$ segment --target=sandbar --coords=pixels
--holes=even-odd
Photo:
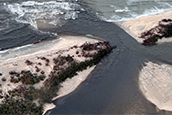
[[[160,64],[151,62],[147,62],[146,64],[141,71],[139,77],[139,85],[142,92],[147,99],[154,104],[161,110],[163,110],[172,111],[172,92],[172,66],[170,65],[164,64]]]

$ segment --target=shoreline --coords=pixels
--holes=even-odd
[[[0,77],[1,79],[5,78],[5,81],[0,81],[1,85],[1,89],[4,95],[8,94],[8,92],[13,90],[20,86],[21,84],[20,82],[16,84],[17,83],[14,83],[10,82],[10,76],[7,74],[11,71],[15,71],[19,72],[22,70],[29,70],[34,73],[35,71],[33,66],[32,68],[32,65],[27,66],[23,63],[26,63],[25,60],[29,60],[28,59],[35,64],[39,63],[35,61],[39,61],[38,57],[44,57],[44,56],[50,60],[50,65],[46,67],[43,66],[43,67],[37,65],[40,69],[44,70],[45,74],[45,76],[48,76],[48,72],[49,74],[53,67],[52,65],[51,58],[54,58],[57,53],[57,51],[61,51],[59,53],[65,56],[71,54],[69,55],[74,55],[74,59],[79,61],[80,62],[81,62],[88,59],[84,57],[77,57],[75,53],[77,50],[70,48],[72,47],[76,45],[77,45],[77,47],[82,45],[85,43],[96,43],[99,41],[88,37],[80,36],[63,36],[59,38],[61,39],[51,41],[47,41],[52,45],[50,46],[44,46],[44,47],[42,50],[29,53],[29,54],[14,56],[13,53],[9,54],[13,58],[7,58],[6,60],[2,60],[0,63],[0,67],[1,71],[0,71],[2,75]],[[78,87],[87,77],[94,69],[97,66],[93,66],[93,67],[87,69],[82,71],[83,72],[78,72],[78,75],[70,79],[68,78],[65,82],[61,83],[61,87],[62,86],[58,92],[58,96],[54,98],[53,99],[53,100],[68,94],[70,93]],[[55,108],[55,105],[51,104],[45,104],[44,106],[44,110],[43,114],[44,114],[49,110]],[[35,83],[37,84],[33,85],[36,89],[41,89],[39,88],[43,87],[43,81],[40,81],[40,83]],[[40,61],[42,66],[42,64],[47,64],[43,61]],[[42,44],[36,44],[34,45],[42,46],[43,42]],[[45,44],[48,44],[46,41]],[[46,47],[48,47],[49,48],[44,48]],[[71,50],[72,51],[67,51],[69,50]],[[63,52],[65,52],[66,50],[66,53]],[[3,100],[2,98],[1,101]]]
[[[163,19],[172,19],[172,11],[170,10],[171,11],[159,13],[154,15],[150,15],[148,16],[142,17],[135,19],[130,20],[122,23],[120,25],[124,31],[125,31],[133,37],[137,42],[142,43],[143,43],[144,38],[139,38],[140,34],[151,29],[155,27],[156,26],[158,26],[159,21],[161,21]],[[158,40],[157,44],[172,42],[172,37],[168,38],[163,38]]]
[[[0,95],[1,107],[2,113],[12,113],[14,112],[5,112],[6,108],[8,108],[10,103],[14,103],[13,105],[20,101],[22,106],[26,106],[26,110],[20,110],[19,106],[14,106],[16,111],[22,113],[29,113],[32,108],[36,109],[32,113],[37,112],[45,114],[47,111],[56,107],[52,102],[53,100],[68,94],[75,90],[87,77],[91,73],[102,58],[110,53],[115,47],[111,47],[108,41],[97,40],[84,36],[64,36],[59,39],[38,44],[33,46],[33,48],[23,50],[29,50],[29,53],[27,53],[16,56],[15,51],[6,56],[7,60],[0,60]],[[39,49],[41,50],[35,50],[34,48]],[[21,102],[25,101],[25,103]],[[12,107],[8,109],[10,110]],[[5,108],[3,107],[8,106]]]

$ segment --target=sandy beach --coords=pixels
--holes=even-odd
[[[142,43],[144,39],[145,38],[140,38],[138,37],[142,34],[141,33],[149,30],[155,27],[156,26],[158,26],[159,21],[161,21],[163,19],[172,19],[172,11],[167,11],[169,12],[164,12],[159,14],[147,16],[145,17],[141,17],[137,19],[133,19],[122,23],[121,25],[126,32],[128,33],[140,43]],[[168,38],[168,39],[163,38],[159,40],[158,39],[158,43],[171,42],[172,40],[172,38]]]
[[[79,62],[84,61],[90,59],[89,57],[84,57],[76,55],[76,52],[81,53],[81,49],[77,46],[80,46],[85,43],[94,43],[98,42],[98,40],[87,38],[89,37],[77,36],[62,36],[57,40],[51,41],[51,46],[47,46],[47,48],[46,49],[44,45],[44,49],[38,51],[34,51],[29,54],[14,56],[13,57],[13,52],[10,54],[8,54],[12,56],[6,56],[12,58],[8,58],[5,60],[0,60],[0,73],[2,74],[0,77],[1,81],[0,82],[1,86],[0,88],[2,92],[2,96],[8,94],[8,91],[12,90],[19,87],[19,86],[23,84],[21,82],[17,83],[13,83],[9,80],[11,79],[9,73],[10,71],[14,71],[19,72],[23,70],[28,70],[39,75],[41,75],[41,73],[37,73],[35,68],[38,68],[43,71],[46,77],[44,81],[40,81],[40,82],[33,85],[35,88],[39,89],[44,86],[43,83],[48,77],[49,73],[52,71],[53,67],[53,58],[57,57],[59,55],[65,56],[69,55],[73,55],[74,59]],[[83,71],[78,73],[79,74],[71,79],[68,79],[60,85],[62,86],[60,90],[57,94],[58,95],[55,99],[68,94],[77,88],[77,87],[80,83],[84,81],[89,74],[95,67],[95,66],[92,67],[87,69]],[[45,104],[44,107],[44,114],[48,109],[52,109],[56,106],[52,104]],[[44,57],[49,60],[49,64],[47,65],[46,66],[46,61],[39,58]],[[26,64],[26,60],[28,60],[34,64],[28,65]],[[76,46],[79,48],[70,48],[74,46]],[[43,43],[41,44],[36,44],[37,46],[41,45],[41,47]],[[91,53],[95,53],[94,51]],[[1,79],[6,79],[4,80]],[[2,98],[1,101],[3,100]]]
[[[11,58],[4,60],[0,63],[0,69],[2,74],[1,78],[5,77],[6,78],[6,82],[0,82],[2,86],[1,88],[4,93],[7,93],[8,91],[13,89],[17,87],[18,86],[17,84],[13,85],[10,82],[10,77],[7,77],[9,72],[12,71],[30,70],[34,73],[35,71],[32,66],[27,66],[25,63],[26,60],[28,59],[34,62],[35,62],[39,59],[37,57],[47,56],[49,59],[53,59],[56,55],[56,52],[60,50],[66,50],[71,47],[75,45],[79,46],[86,42],[94,43],[98,41],[97,40],[91,39],[89,39],[85,37],[77,37],[65,36],[60,38],[60,41],[58,41],[52,45],[50,46],[46,46],[48,47],[47,49],[43,49],[39,51],[33,52],[34,53],[24,55]],[[40,69],[45,70],[45,75],[48,75],[52,68],[53,62],[50,62],[50,66],[40,66]],[[63,56],[64,55],[66,55],[69,53],[75,55],[76,50],[75,52],[75,50],[71,51],[64,52]],[[82,57],[80,58],[76,56],[75,57],[75,59],[79,61],[84,61],[85,58]],[[38,61],[45,65],[45,61],[41,60]],[[11,84],[9,85],[4,85],[6,84]],[[34,85],[37,86],[37,85],[38,84]],[[40,83],[39,85],[41,85]]]

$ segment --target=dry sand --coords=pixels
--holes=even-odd
[[[76,51],[80,51],[80,49],[69,49],[73,46],[79,46],[85,43],[85,42],[94,43],[98,42],[98,40],[92,39],[87,38],[89,37],[77,36],[79,37],[73,36],[63,36],[58,40],[51,41],[51,45],[42,46],[42,44],[38,44],[36,45],[43,47],[43,49],[38,51],[33,50],[33,53],[31,50],[29,54],[14,56],[15,53],[11,52],[13,53],[9,54],[11,56],[6,56],[7,58],[6,60],[2,59],[2,61],[0,58],[0,73],[2,73],[2,76],[0,76],[0,84],[2,85],[0,88],[2,91],[4,95],[8,93],[9,90],[12,90],[16,88],[22,84],[20,82],[16,84],[10,82],[10,77],[9,72],[12,71],[20,72],[22,70],[29,70],[33,73],[36,73],[35,68],[35,66],[37,66],[42,70],[44,71],[46,76],[47,76],[44,81],[48,78],[48,75],[51,71],[53,67],[53,58],[58,56],[59,54],[64,55],[69,55],[67,54],[74,55],[75,60],[79,62],[87,60],[87,58],[83,57],[77,57],[76,52]],[[82,72],[79,72],[77,76],[76,76],[71,79],[67,79],[64,83],[60,84],[63,86],[59,93],[58,94],[59,96],[55,98],[57,98],[63,96],[73,91],[80,83],[84,81],[89,74],[95,67],[96,66],[87,69]],[[45,104],[44,107],[44,113],[48,110],[53,108],[56,107],[52,104]],[[37,57],[45,57],[50,60],[49,66],[45,66],[46,62],[43,60],[38,59]],[[43,87],[43,81],[41,81],[41,82],[34,85],[36,89]],[[28,59],[35,64],[31,65],[28,66],[25,62]],[[6,81],[2,81],[2,77],[6,79]],[[38,63],[39,62],[43,65],[38,65]],[[38,75],[40,74],[42,73],[38,73]],[[58,53],[58,54],[56,53],[57,51]]]
[[[172,11],[167,11],[169,12],[164,12],[159,14],[153,15],[148,16],[139,18],[137,19],[130,20],[123,23],[121,25],[125,31],[131,35],[133,37],[139,42],[142,43],[144,39],[143,38],[139,38],[139,37],[141,33],[151,29],[152,28],[158,25],[159,21],[161,21],[163,19],[172,19]],[[164,39],[164,38],[160,40],[158,40],[158,43],[167,42],[171,42],[172,40],[172,38]]]
[[[150,62],[148,62],[145,67],[141,70],[139,78],[139,82],[140,88],[143,93],[148,100],[153,103],[161,110],[165,110],[172,111],[172,66],[164,64],[158,64]]]

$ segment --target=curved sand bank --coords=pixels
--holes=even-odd
[[[0,73],[2,73],[2,76],[0,76],[0,82],[1,85],[0,90],[2,90],[3,94],[7,94],[9,90],[13,90],[21,85],[20,81],[19,83],[14,83],[10,82],[10,78],[9,73],[10,71],[14,71],[29,70],[34,73],[35,72],[34,65],[26,66],[28,65],[24,62],[28,59],[36,65],[39,61],[40,62],[44,65],[46,64],[46,62],[42,60],[38,59],[38,57],[42,57],[44,56],[50,60],[49,66],[43,66],[37,66],[42,70],[44,70],[46,76],[47,76],[44,81],[46,80],[53,67],[53,58],[58,55],[58,53],[65,56],[69,54],[69,55],[73,55],[75,60],[80,62],[88,59],[85,57],[79,57],[76,55],[76,51],[80,51],[80,49],[70,49],[71,47],[76,46],[80,46],[86,42],[90,43],[94,43],[98,42],[98,40],[87,38],[89,37],[77,36],[61,36],[60,39],[34,45],[33,46],[34,48],[29,47],[29,52],[28,54],[28,49],[22,50],[27,53],[25,54],[21,53],[23,52],[17,54],[11,50],[11,53],[1,58],[0,59]],[[77,73],[79,74],[71,79],[68,79],[60,85],[62,86],[58,93],[56,98],[66,95],[74,90],[80,83],[84,81],[89,74],[95,67],[95,66],[92,67],[80,72]],[[45,104],[44,107],[44,114],[48,109],[52,109],[56,106],[52,104]],[[35,88],[39,89],[44,86],[43,85],[43,81],[40,82],[34,85]],[[6,81],[1,81],[2,77],[6,79]],[[34,50],[36,49],[41,49],[39,50]],[[3,99],[0,100],[1,102]],[[6,58],[5,60],[3,59]]]
[[[50,110],[56,107],[53,103],[49,104],[50,103],[46,103],[45,105],[44,103],[43,110],[44,110],[43,115],[49,110]]]
[[[139,82],[140,88],[143,93],[148,100],[153,103],[161,110],[163,110],[172,111],[172,66],[164,64],[155,64],[157,63],[148,62],[145,67],[141,70],[139,78]]]
[[[156,26],[158,26],[159,21],[161,21],[163,19],[172,19],[172,11],[167,11],[169,12],[164,12],[159,14],[147,16],[146,17],[142,17],[140,18],[127,21],[121,24],[125,31],[128,33],[139,42],[142,43],[144,39],[143,38],[139,38],[139,37],[141,34],[141,33],[151,29],[155,27]],[[171,42],[172,40],[172,38],[168,38],[168,39],[163,38],[163,39],[158,40],[158,43],[169,42]]]

